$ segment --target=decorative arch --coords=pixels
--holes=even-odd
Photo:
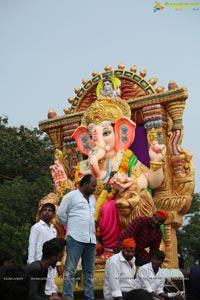
[[[93,78],[89,79],[90,80],[84,79],[82,80],[83,86],[80,88],[75,88],[75,92],[76,94],[75,98],[69,98],[68,100],[71,105],[69,112],[72,113],[83,111],[93,103],[97,98],[96,93],[96,89],[98,84],[100,80],[106,76],[113,76],[118,77],[121,81],[121,98],[125,100],[131,100],[160,92],[164,88],[159,86],[159,89],[155,89],[154,86],[157,82],[158,78],[152,78],[149,80],[145,80],[144,78],[147,74],[146,70],[142,70],[139,74],[136,74],[137,68],[136,66],[131,67],[130,71],[126,70],[124,65],[120,64],[116,70],[112,70],[108,64],[105,68],[105,72],[101,73],[93,72],[92,74]]]

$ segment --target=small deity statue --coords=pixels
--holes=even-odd
[[[115,96],[120,96],[121,93],[120,88],[121,81],[117,77],[111,76],[110,77],[106,76],[101,80],[99,81],[96,92],[97,94],[97,98],[104,96],[108,97]]]
[[[65,168],[64,165],[64,161],[62,151],[61,151],[58,149],[56,149],[54,156],[55,156],[55,160],[54,165],[50,166],[52,177],[54,179],[55,193],[60,197],[64,196],[64,194],[68,189],[68,191],[73,189],[73,184],[69,178],[67,177],[67,173]]]

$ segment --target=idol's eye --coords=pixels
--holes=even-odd
[[[110,135],[111,133],[111,131],[109,130],[105,130],[103,133],[104,138],[105,137]]]

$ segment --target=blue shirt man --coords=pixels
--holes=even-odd
[[[94,262],[96,246],[95,224],[94,217],[96,202],[95,198],[93,194],[96,188],[96,179],[91,174],[87,174],[79,181],[79,189],[70,192],[64,196],[57,211],[57,216],[61,224],[66,225],[67,227],[67,249],[66,268],[63,285],[63,293],[64,299],[70,300],[74,299],[73,291],[74,281],[74,277],[79,260],[82,258],[82,266],[84,277],[84,287],[85,299],[94,300],[93,273],[94,275]]]

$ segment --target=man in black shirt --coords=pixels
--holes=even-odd
[[[5,264],[2,266],[0,266],[0,299],[3,300],[16,300],[18,299],[23,300],[27,300],[28,298],[28,286],[29,280],[28,275],[24,269],[24,268],[18,265],[11,263],[9,264]]]
[[[27,264],[26,271],[28,272],[29,276],[29,300],[44,300],[48,299],[55,300],[60,300],[60,297],[56,294],[50,295],[52,296],[45,295],[45,286],[47,277],[48,267],[50,266],[54,268],[55,267],[57,262],[60,261],[64,254],[66,243],[67,242],[63,239],[55,238],[44,243],[42,253],[43,253],[42,258],[41,260],[35,261],[28,265]]]

